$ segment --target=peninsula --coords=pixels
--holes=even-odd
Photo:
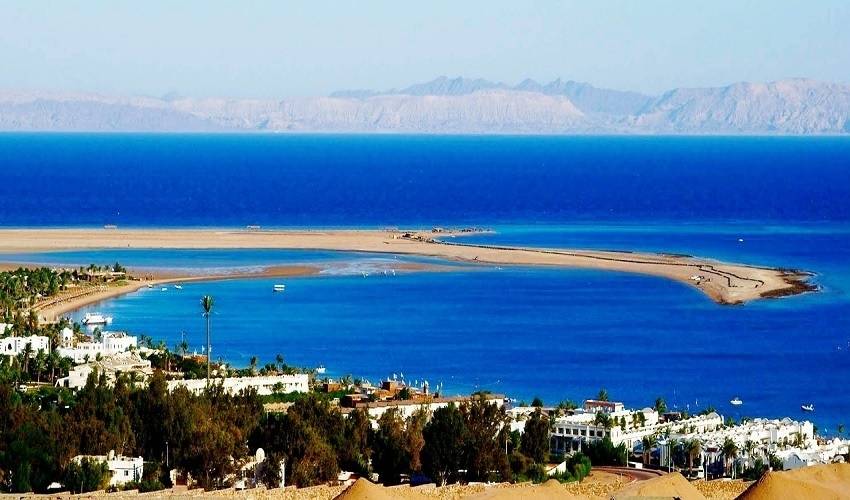
[[[695,287],[719,304],[740,304],[760,298],[773,298],[813,291],[817,288],[806,281],[810,272],[720,262],[692,256],[612,251],[496,246],[456,242],[464,238],[453,238],[471,233],[464,231],[451,232],[384,230],[260,230],[253,228],[245,230],[187,229],[122,229],[110,227],[102,229],[0,229],[0,253],[24,253],[96,249],[270,249],[330,250],[433,257],[476,265],[534,266],[607,270],[664,277]],[[288,269],[276,268],[267,270],[268,275],[309,274],[311,269]],[[168,280],[200,278],[171,275]],[[221,279],[213,276],[199,279]]]

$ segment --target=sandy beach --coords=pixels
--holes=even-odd
[[[302,230],[280,231],[192,229],[111,229],[0,229],[0,253],[28,253],[71,250],[102,249],[286,249],[348,251],[434,257],[483,266],[532,266],[595,269],[642,274],[668,278],[698,289],[719,304],[739,304],[765,297],[778,297],[811,291],[815,288],[804,281],[810,275],[804,272],[721,262],[692,256],[551,248],[547,249],[476,245],[473,238],[464,240],[464,232],[435,234],[430,231],[374,230]],[[314,268],[282,266],[268,269],[262,274],[215,276],[173,276],[157,277],[157,282],[196,279],[217,279],[316,273]],[[56,315],[89,303],[147,286],[147,282],[132,282],[121,288],[115,287],[72,304],[60,304],[50,310],[42,309],[43,316]]]

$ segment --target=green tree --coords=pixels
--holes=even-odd
[[[653,434],[651,435],[645,436],[641,439],[642,451],[642,460],[643,464],[649,464],[649,460],[651,455],[652,448],[658,445],[658,434]]]
[[[693,461],[695,457],[699,456],[702,450],[700,441],[697,439],[692,439],[685,442],[684,446],[684,450],[687,456],[688,460],[688,467],[689,473],[693,468]]]
[[[657,413],[662,414],[666,412],[667,412],[667,407],[663,397],[658,397],[655,402],[654,408]]]
[[[110,472],[106,461],[98,461],[92,458],[84,457],[80,461],[72,460],[65,468],[62,475],[62,483],[64,487],[73,493],[80,493],[78,494],[106,489],[109,485],[110,477]]]
[[[525,423],[524,431],[521,437],[520,449],[522,453],[533,460],[536,464],[545,464],[549,455],[549,441],[551,425],[548,416],[543,414],[542,410],[538,407]]]
[[[355,409],[344,419],[344,424],[342,445],[338,451],[338,458],[340,467],[345,470],[355,471],[361,474],[367,474],[372,471],[369,464],[371,455],[372,428],[368,413],[362,409]]]
[[[508,440],[505,408],[494,403],[488,403],[483,394],[474,395],[472,400],[461,405],[460,409],[464,417],[464,421],[469,431],[470,438],[465,451],[467,473],[465,478],[469,481],[485,481],[492,478],[491,473],[496,473],[506,477],[510,470],[504,451],[504,443]]]
[[[601,440],[596,440],[591,442],[586,446],[584,451],[594,465],[601,466],[609,465],[616,466],[622,466],[626,465],[626,447],[624,443],[614,446],[610,438],[606,436]]]
[[[609,396],[607,391],[605,388],[601,388],[599,392],[597,399],[599,401],[609,401]]]
[[[207,379],[207,385],[209,385],[210,377],[210,324],[210,317],[213,309],[214,301],[212,296],[206,295],[201,298],[200,303],[203,311],[203,315],[206,320],[206,345]]]
[[[729,475],[731,470],[734,459],[737,458],[739,450],[737,445],[731,438],[727,437],[724,442],[721,449],[724,459],[726,474]]]
[[[544,406],[544,404],[541,398],[537,397],[535,397],[532,402],[530,406],[540,408]]]
[[[329,403],[312,394],[297,401],[286,414],[267,414],[260,418],[260,423],[248,439],[249,446],[253,449],[261,446],[267,453],[267,459],[274,457],[271,467],[276,467],[280,460],[285,460],[287,467],[286,484],[295,484],[301,487],[312,486],[336,479],[339,469],[336,451],[346,448],[343,442],[343,421],[338,409],[330,407]],[[274,477],[268,477],[268,481],[274,484]]]
[[[373,460],[372,464],[374,471],[378,473],[380,482],[387,486],[401,483],[401,474],[410,474],[412,457],[405,443],[406,436],[405,429],[405,421],[400,417],[398,408],[391,408],[378,418],[378,429],[374,434],[373,455]]]
[[[432,478],[441,486],[456,482],[460,479],[459,470],[463,468],[465,447],[469,437],[469,432],[464,422],[462,412],[453,404],[434,410],[432,418],[422,431],[425,443],[422,453],[422,463],[425,474]]]

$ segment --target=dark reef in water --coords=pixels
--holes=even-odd
[[[764,298],[779,298],[820,291],[820,287],[808,281],[814,274],[796,270],[785,269],[787,270],[782,270],[784,274],[783,278],[789,286],[784,288],[765,291],[760,295]]]

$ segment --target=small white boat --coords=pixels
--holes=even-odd
[[[743,402],[740,398],[736,397],[729,402],[733,405],[738,406],[743,404]]]
[[[177,290],[181,290],[184,288],[180,285],[174,285],[174,288]]]
[[[147,288],[151,289],[153,288],[153,284],[147,284]]]
[[[810,412],[814,411],[814,405],[812,404],[808,404],[810,405],[801,405],[802,412],[803,411]]]
[[[167,287],[163,287],[162,286],[161,291],[167,291],[168,289]]]
[[[286,291],[285,290],[285,285],[283,284],[274,284],[273,287],[273,291],[278,292]]]
[[[315,370],[317,374],[325,374],[326,370],[326,367],[323,365],[319,365]]]
[[[95,312],[93,313],[87,313],[81,321],[82,324],[87,326],[92,325],[102,325],[111,324],[113,317],[105,316],[100,313]]]

